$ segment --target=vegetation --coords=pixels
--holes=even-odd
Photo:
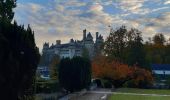
[[[170,96],[160,96],[161,95],[170,95],[170,90],[166,90],[150,89],[143,89],[127,88],[120,88],[116,90],[117,92],[122,93],[132,93],[143,94],[147,94],[149,95],[143,96],[145,95],[139,95],[123,94],[112,94],[110,97],[109,95],[109,100],[168,100],[170,97]],[[149,94],[157,94],[158,96],[150,96]]]
[[[89,59],[80,57],[75,57],[71,59],[67,58],[65,58],[60,61],[59,68],[59,82],[63,88],[71,92],[77,91],[82,89],[85,88],[86,88],[90,85],[91,81],[91,63]]]
[[[20,26],[14,21],[13,25],[11,22],[13,18],[14,15],[13,8],[16,7],[16,0],[1,0],[0,3],[0,54],[0,69],[1,67],[0,74],[0,84],[1,98],[6,98],[6,100],[22,100],[26,98],[28,99],[26,100],[32,100],[33,98],[34,90],[35,74],[36,70],[39,60],[39,52],[34,39],[34,33],[31,29],[29,25],[27,29],[24,28],[24,26]]]
[[[130,95],[118,94],[114,94],[116,95],[112,94],[114,95],[110,96],[108,100],[169,100],[170,96],[150,96],[136,95]]]
[[[98,56],[97,58],[92,61],[92,72],[93,78],[98,78],[110,80],[112,83],[116,88],[124,86],[129,87],[147,88],[152,84],[153,80],[153,78],[151,72],[143,68],[141,68],[137,66],[129,66],[126,64],[124,64],[114,60],[111,60],[104,56]]]
[[[146,94],[159,94],[162,95],[160,94],[165,95],[170,95],[170,90],[166,90],[154,89],[144,89],[130,88],[120,88],[115,90],[118,92],[127,93],[133,93]]]
[[[59,56],[57,55],[55,55],[52,59],[50,64],[49,67],[50,71],[48,72],[50,72],[50,76],[51,80],[58,80],[58,70],[57,70],[59,66],[60,60]]]

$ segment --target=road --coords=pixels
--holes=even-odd
[[[108,96],[107,92],[112,92],[108,89],[98,89],[93,92],[91,91],[89,91],[83,95],[71,98],[70,100],[107,100],[107,94]],[[96,91],[98,91],[98,92],[94,92]],[[101,93],[98,93],[99,91]]]
[[[93,91],[89,91],[85,94],[81,96],[78,96],[74,98],[70,99],[71,100],[107,100],[107,97],[112,94],[116,94],[129,95],[136,95],[151,96],[162,96],[162,97],[166,96],[170,97],[170,95],[155,94],[147,94],[133,93],[126,93],[116,92],[112,92],[108,89],[100,89]]]

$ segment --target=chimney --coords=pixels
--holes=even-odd
[[[87,39],[86,38],[86,29],[84,29],[83,32],[83,40]]]

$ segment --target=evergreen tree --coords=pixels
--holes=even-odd
[[[62,87],[71,92],[77,91],[83,89],[83,88],[87,88],[90,84],[91,80],[91,63],[89,59],[80,57],[75,57],[71,59],[67,58],[62,59],[59,65],[59,83],[60,83]]]
[[[135,29],[131,29],[128,33],[128,38],[127,47],[126,51],[127,49],[127,59],[126,59],[128,64],[131,66],[136,65],[142,67],[146,67],[147,65],[145,58],[145,55],[144,46],[142,42],[143,40],[141,34],[141,32],[139,30]]]
[[[34,33],[31,29],[29,25],[27,29],[24,29],[24,26],[19,26],[15,21],[12,25],[11,22],[12,21],[14,14],[13,9],[16,5],[16,0],[1,0],[0,3],[0,49],[0,69],[1,67],[0,74],[0,86],[1,98],[3,98],[3,100],[23,100],[27,99],[28,100],[32,100],[33,98],[27,96],[30,96],[34,94],[34,90],[33,86],[34,84],[35,74],[38,62],[39,62],[39,52],[37,47],[36,46],[34,37]]]
[[[14,16],[13,8],[17,7],[16,6],[16,0],[0,0],[0,20],[5,20],[11,22]]]

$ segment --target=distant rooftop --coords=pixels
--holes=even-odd
[[[169,70],[170,72],[170,64],[152,64],[151,66],[152,70]]]

